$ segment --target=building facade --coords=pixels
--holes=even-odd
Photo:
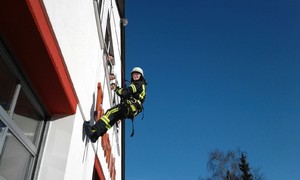
[[[87,180],[96,179],[125,179],[124,160],[124,124],[120,121],[95,143],[89,141],[83,131],[83,122],[88,120],[92,124],[100,118],[107,109],[121,101],[110,88],[111,83],[116,83],[120,86],[125,86],[125,27],[127,22],[124,16],[125,8],[124,0],[91,0],[87,1],[77,0],[0,0],[0,180],[22,180],[26,179],[41,180],[72,180],[83,179]]]

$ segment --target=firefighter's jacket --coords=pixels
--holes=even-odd
[[[137,81],[132,81],[129,87],[123,88],[117,88],[116,90],[116,94],[121,97],[124,103],[128,105],[130,108],[133,114],[131,115],[135,116],[140,112],[143,110],[143,103],[145,99],[146,95],[146,84],[144,80],[139,80]]]

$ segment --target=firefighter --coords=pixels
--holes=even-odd
[[[143,110],[143,103],[145,99],[146,95],[146,86],[147,84],[144,75],[143,70],[139,67],[134,67],[131,72],[131,82],[129,87],[125,88],[120,88],[115,85],[111,87],[116,93],[116,94],[122,98],[121,103],[107,110],[105,114],[93,126],[89,125],[89,121],[84,123],[84,127],[85,133],[93,143],[96,142],[99,137],[103,135],[119,120],[128,119],[132,119]]]

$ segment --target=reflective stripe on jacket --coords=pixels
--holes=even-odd
[[[145,99],[146,95],[146,86],[144,82],[145,81],[138,80],[140,81],[133,81],[128,88],[120,88],[116,90],[116,92],[119,96],[125,100],[125,104],[126,102],[131,108],[131,109],[135,115],[141,111],[142,111],[143,106],[142,105]]]

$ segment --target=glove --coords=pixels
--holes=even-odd
[[[116,89],[120,88],[114,83],[110,84],[111,91],[112,90],[116,91]]]

